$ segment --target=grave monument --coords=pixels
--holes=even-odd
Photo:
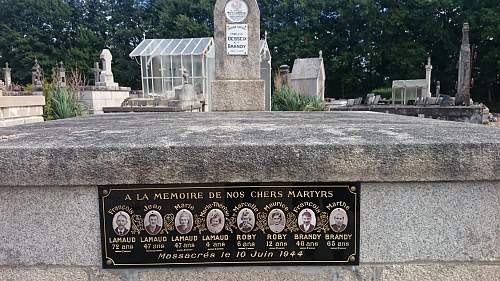
[[[33,66],[32,69],[32,84],[33,90],[34,92],[38,91],[42,91],[43,87],[43,70],[39,63],[37,59],[36,58]]]
[[[459,66],[458,76],[457,93],[455,101],[455,105],[462,105],[469,106],[470,104],[471,73],[471,49],[469,41],[469,30],[470,28],[468,23],[464,23],[462,31],[463,32],[462,43],[460,51]]]
[[[10,69],[8,62],[6,62],[5,67],[3,70],[4,72],[4,81],[6,89],[9,90],[12,85],[11,71],[11,67]]]
[[[367,112],[258,112],[205,114],[177,113],[114,114],[71,119],[0,129],[0,280],[19,281],[33,280],[60,281],[157,281],[176,280],[235,281],[329,281],[498,280],[500,273],[500,129],[476,125]]]
[[[215,61],[215,80],[212,84],[211,111],[262,111],[266,110],[265,81],[261,80],[260,67],[260,11],[256,0],[217,0],[214,11]]]
[[[291,84],[292,88],[302,95],[307,96],[316,97],[322,101],[324,100],[326,76],[325,72],[323,55],[320,50],[318,58],[313,58],[295,59],[291,75]]]
[[[66,87],[66,75],[64,65],[62,61],[57,65],[56,74],[57,82],[57,86],[59,87]]]
[[[424,98],[430,98],[432,97],[431,88],[431,80],[432,70],[433,68],[431,63],[431,59],[429,56],[427,65],[425,66],[426,72],[426,79],[427,87],[426,92]]]
[[[81,100],[86,106],[90,114],[104,114],[103,107],[120,107],[123,102],[128,98],[131,90],[129,87],[120,87],[119,84],[114,81],[114,76],[112,70],[112,56],[109,49],[104,49],[100,56],[102,64],[102,70],[97,62],[93,68],[95,79],[95,86],[89,86],[85,87],[81,94]]]

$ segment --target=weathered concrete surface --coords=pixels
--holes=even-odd
[[[374,182],[500,180],[500,129],[477,125],[364,112],[276,113],[244,113],[216,113],[124,114],[97,116],[0,129],[0,186],[46,186],[136,184],[207,183],[228,182],[315,182],[349,181]]]
[[[5,281],[90,281],[88,275],[86,271],[80,268],[42,268],[38,267],[32,268],[26,268],[12,267],[10,268],[0,267],[0,280]]]
[[[211,111],[265,111],[266,107],[265,95],[259,94],[265,92],[265,80],[248,80],[244,81],[232,80],[217,80],[212,83],[212,98]],[[258,94],[250,94],[252,93],[260,93]]]
[[[399,265],[389,265],[371,264],[358,267],[322,267],[318,266],[306,267],[276,267],[272,269],[259,267],[223,268],[225,267],[162,269],[152,270],[148,269],[128,270],[103,270],[91,267],[45,267],[11,268],[0,267],[0,280],[5,281],[145,281],[165,281],[169,280],[188,281],[215,281],[226,280],[265,281],[373,281],[433,281],[437,280],[444,281],[469,281],[474,280],[495,281],[500,280],[500,265],[471,264],[457,263],[443,265],[427,263]]]
[[[2,187],[0,191],[0,239],[0,265],[17,266],[49,265],[80,266],[97,266],[101,265],[100,250],[99,213],[97,194],[97,189],[88,187],[45,188],[41,187],[8,188]]]
[[[471,261],[495,261],[500,262],[500,205],[500,183],[460,182],[448,183],[380,183],[364,185],[361,191],[362,196],[361,205],[361,244],[360,251],[361,261],[367,263],[396,263],[426,261],[442,262]]]

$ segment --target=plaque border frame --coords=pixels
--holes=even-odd
[[[98,185],[99,214],[101,239],[102,265],[103,269],[119,269],[142,268],[164,268],[199,267],[204,266],[208,267],[227,266],[286,266],[359,266],[360,260],[360,214],[361,182],[340,182],[288,183],[281,182],[277,183],[210,183],[202,184],[198,183],[188,184],[134,184],[112,185]],[[147,190],[156,189],[183,189],[224,188],[222,189],[235,188],[268,187],[272,188],[283,187],[316,187],[324,186],[331,187],[347,187],[352,194],[355,194],[355,217],[355,229],[354,233],[355,237],[354,253],[349,256],[345,261],[265,261],[239,262],[201,262],[179,263],[152,263],[130,264],[115,264],[111,257],[107,256],[105,219],[103,219],[104,211],[104,198],[110,195],[112,190],[139,190],[143,189]]]

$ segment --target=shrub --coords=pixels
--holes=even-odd
[[[281,87],[280,89],[276,90],[272,98],[272,111],[326,111],[326,106],[318,97],[302,96],[296,91],[287,87]]]
[[[55,119],[63,119],[81,116],[85,114],[85,109],[78,99],[77,95],[73,92],[65,88],[58,88],[53,92],[52,101],[52,112]]]

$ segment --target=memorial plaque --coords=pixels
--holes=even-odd
[[[307,265],[312,264],[359,265],[359,217],[360,183],[344,183],[340,184],[268,185],[207,186],[99,186],[99,199],[102,240],[103,268],[116,268],[191,265],[257,265],[286,264]]]
[[[235,56],[241,55],[239,56],[244,56],[248,55],[248,24],[227,24],[226,29],[226,34],[227,54]]]

